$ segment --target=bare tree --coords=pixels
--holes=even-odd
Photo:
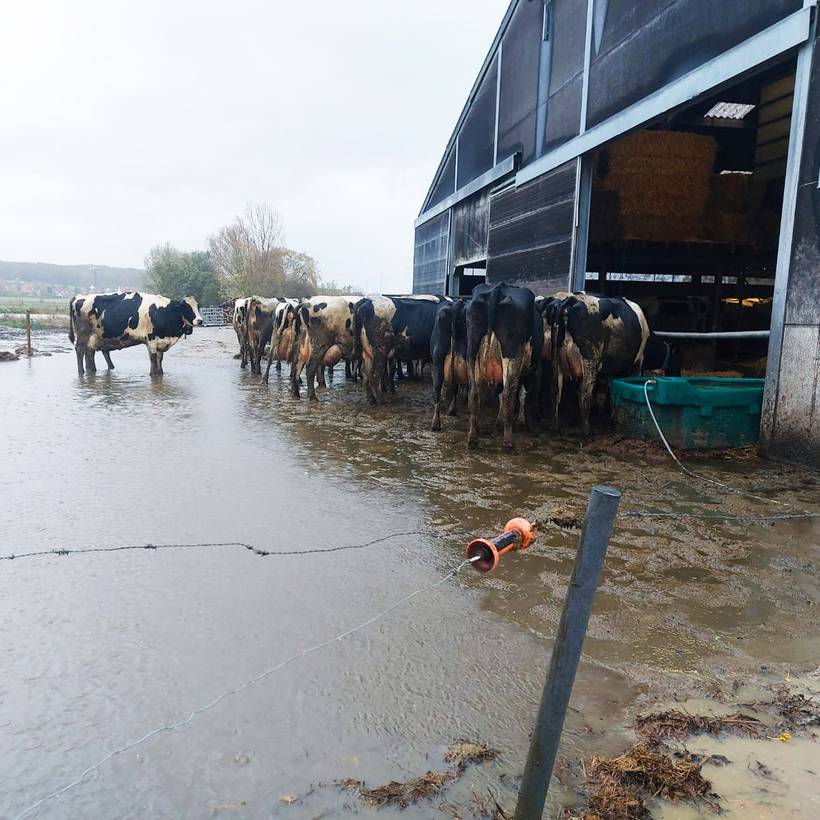
[[[232,297],[252,295],[271,296],[284,292],[286,277],[284,263],[284,227],[280,214],[267,204],[248,204],[244,213],[231,224],[220,229],[210,240],[211,260],[227,294]]]

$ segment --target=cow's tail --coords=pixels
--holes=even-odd
[[[76,343],[75,342],[74,311],[75,296],[70,300],[69,309],[69,339],[72,344]]]
[[[353,351],[354,357],[361,359],[363,355],[363,347],[361,334],[364,327],[365,311],[369,308],[372,313],[373,305],[372,300],[368,298],[363,298],[355,305],[353,313],[353,334],[354,338]]]
[[[499,283],[490,292],[488,303],[488,325],[487,332],[489,333],[493,331],[496,310],[502,297],[502,291],[505,286],[505,283]]]

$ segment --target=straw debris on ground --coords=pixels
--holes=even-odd
[[[701,716],[678,710],[661,711],[637,717],[635,721],[635,729],[639,735],[653,740],[674,739],[680,740],[693,735],[704,734],[715,736],[725,732],[747,737],[759,737],[765,734],[765,726],[756,718],[740,713],[722,716]]]
[[[646,816],[645,800],[658,798],[670,801],[685,801],[706,803],[712,811],[719,811],[717,796],[712,793],[711,783],[703,777],[701,770],[704,762],[686,755],[675,761],[655,742],[641,741],[619,757],[612,758],[592,757],[585,765],[586,781],[589,795],[587,805],[579,816],[583,820],[630,820]]]
[[[803,729],[812,726],[820,726],[820,703],[801,694],[792,694],[785,688],[778,692],[772,703],[781,718],[780,727],[795,730]]]
[[[428,799],[439,793],[443,788],[446,782],[457,776],[450,772],[439,772],[429,771],[419,777],[405,782],[393,781],[378,787],[368,788],[365,782],[351,777],[337,782],[337,784],[348,791],[357,793],[359,797],[369,805],[377,807],[392,805],[404,808],[421,800]]]
[[[463,740],[458,740],[450,744],[444,757],[447,762],[454,764],[461,770],[469,763],[481,763],[494,760],[499,754],[498,750],[492,748],[479,743]]]

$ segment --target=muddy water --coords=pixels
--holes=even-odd
[[[10,816],[73,778],[111,749],[183,716],[287,656],[362,622],[400,597],[441,577],[461,560],[466,533],[491,533],[516,513],[543,521],[537,548],[506,560],[492,577],[463,573],[355,636],[299,661],[214,708],[184,728],[115,758],[35,817],[344,816],[358,810],[356,798],[324,783],[350,776],[375,784],[443,767],[442,751],[455,738],[479,739],[503,751],[493,767],[472,769],[438,801],[405,810],[403,817],[435,815],[440,802],[462,803],[490,786],[511,806],[578,537],[545,521],[553,514],[581,514],[591,484],[610,481],[624,491],[622,510],[763,514],[783,508],[696,486],[653,449],[615,441],[518,436],[518,455],[503,455],[488,414],[479,451],[466,453],[464,418],[445,418],[443,433],[430,433],[429,386],[404,383],[397,397],[374,409],[339,374],[318,405],[293,401],[277,377],[264,388],[231,358],[236,342],[229,330],[206,329],[183,341],[166,357],[166,376],[152,382],[144,349],[113,354],[118,370],[77,378],[73,355],[58,336],[34,340],[54,356],[0,365],[0,554],[52,547],[242,540],[273,550],[355,543],[402,529],[422,532],[363,550],[305,557],[260,558],[241,549],[135,552],[0,562],[0,816]],[[622,750],[636,709],[663,698],[730,690],[733,681],[774,678],[818,664],[820,523],[790,520],[762,526],[687,519],[622,519],[616,527],[560,754],[568,759]],[[809,472],[753,460],[709,460],[694,462],[695,469],[796,508],[820,509],[817,479]],[[553,810],[575,795],[559,787],[551,797]],[[303,796],[296,806],[279,802],[283,795]]]

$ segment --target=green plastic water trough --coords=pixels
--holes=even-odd
[[[741,447],[754,444],[758,441],[764,379],[700,377],[653,377],[656,384],[651,384],[647,389],[654,413],[671,446],[686,449],[708,449]],[[658,437],[644,398],[644,384],[649,377],[641,376],[613,380],[611,391],[616,430],[629,437],[651,440]]]

